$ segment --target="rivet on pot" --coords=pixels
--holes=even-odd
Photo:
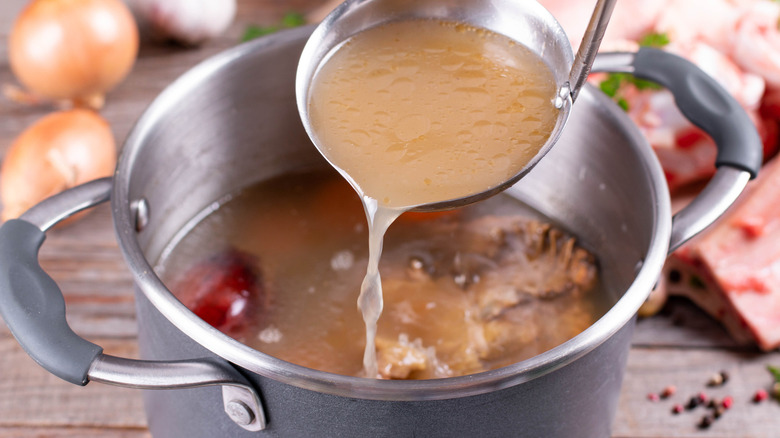
[[[225,406],[225,411],[230,418],[237,424],[243,426],[249,426],[254,420],[254,414],[250,408],[243,402],[239,400],[231,400]]]
[[[149,219],[149,214],[150,214],[148,201],[144,198],[138,200],[132,201],[130,207],[132,212],[135,219],[135,231],[140,232],[148,225]]]

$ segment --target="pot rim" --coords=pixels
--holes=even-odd
[[[578,99],[595,101],[596,107],[625,130],[642,160],[654,198],[653,232],[648,250],[633,282],[619,300],[597,321],[578,335],[552,349],[526,360],[497,369],[465,376],[428,380],[406,381],[381,380],[339,375],[292,364],[249,347],[215,329],[188,309],[167,289],[145,257],[137,240],[129,196],[130,177],[137,157],[153,127],[175,108],[181,98],[188,95],[215,72],[228,68],[249,54],[302,41],[311,33],[313,26],[288,30],[237,46],[203,61],[175,80],[151,103],[138,120],[125,141],[119,158],[112,191],[111,205],[115,229],[120,249],[135,279],[136,284],[156,309],[177,328],[211,352],[246,370],[283,383],[327,394],[363,399],[412,401],[449,399],[482,394],[517,385],[559,369],[586,354],[608,339],[632,319],[659,277],[667,255],[671,233],[671,203],[664,175],[655,155],[647,142],[623,111],[608,98],[591,87],[585,87]]]

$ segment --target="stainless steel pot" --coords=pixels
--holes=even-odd
[[[582,243],[598,252],[607,289],[614,293],[614,306],[587,330],[564,344],[528,360],[496,370],[469,376],[427,381],[384,381],[335,375],[297,366],[260,353],[215,330],[183,306],[156,276],[153,267],[168,243],[193,219],[223,197],[253,183],[288,171],[327,165],[308,140],[299,120],[294,97],[294,73],[300,52],[311,29],[303,28],[284,32],[232,49],[192,69],[161,94],[141,117],[125,143],[114,178],[91,182],[50,199],[0,227],[0,310],[8,326],[28,353],[48,371],[81,386],[91,380],[145,389],[187,389],[145,392],[150,430],[159,437],[276,436],[460,436],[607,437],[614,416],[636,312],[657,279],[668,252],[708,225],[730,205],[760,165],[760,142],[744,111],[704,74],[671,55],[651,51],[603,56],[594,68],[630,71],[672,87],[684,111],[707,127],[720,144],[720,167],[712,182],[694,203],[672,219],[665,177],[650,147],[618,107],[591,87],[583,90],[559,145],[510,192],[577,235]],[[36,255],[46,230],[62,218],[110,198],[121,249],[136,280],[140,346],[145,362],[103,355],[101,348],[80,338],[66,325],[64,301],[57,286],[40,268]]]

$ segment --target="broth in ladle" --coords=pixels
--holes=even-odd
[[[377,200],[381,207],[402,208],[463,197],[499,185],[518,173],[537,153],[547,140],[554,127],[559,110],[552,104],[557,90],[552,73],[542,59],[525,47],[502,35],[465,25],[427,20],[412,20],[391,23],[359,33],[336,50],[318,70],[311,84],[309,108],[312,129],[327,159],[356,183],[363,194]]]
[[[323,154],[351,182],[362,198],[369,225],[369,263],[358,302],[366,324],[365,376],[378,376],[374,342],[377,321],[383,310],[382,285],[378,268],[384,234],[398,215],[417,206],[470,196],[500,185],[519,173],[543,147],[555,126],[558,110],[553,103],[556,89],[552,73],[539,56],[508,38],[484,29],[462,24],[430,20],[408,20],[388,23],[356,34],[329,55],[312,80],[309,105],[312,132]]]

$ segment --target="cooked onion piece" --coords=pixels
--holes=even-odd
[[[66,189],[94,179],[112,175],[116,162],[116,147],[113,135],[109,125],[105,120],[93,111],[84,109],[75,109],[50,114],[35,123],[22,133],[13,143],[7,153],[0,171],[0,195],[3,203],[2,220],[15,218],[40,201]]]
[[[105,94],[120,82],[130,71],[137,55],[139,40],[137,26],[129,10],[121,0],[32,0],[16,19],[9,38],[9,61],[15,76],[32,93],[53,100],[69,100],[79,105],[101,106]]]

